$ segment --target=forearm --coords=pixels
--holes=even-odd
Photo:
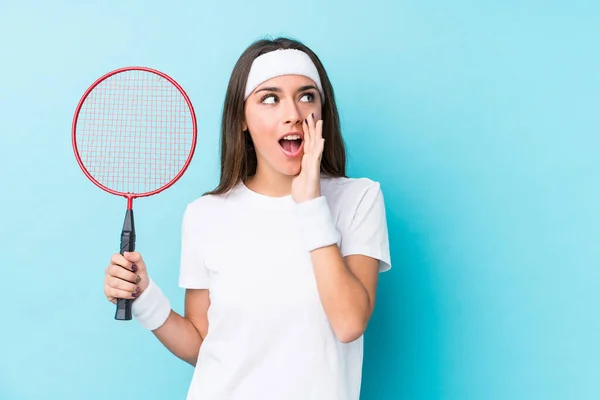
[[[176,356],[191,365],[195,365],[196,361],[202,341],[202,337],[199,331],[191,320],[179,314],[172,310],[168,299],[151,279],[149,285],[136,300],[132,303],[132,313],[134,318],[145,328],[151,331],[161,342],[166,348]]]
[[[337,244],[311,250],[311,257],[318,290],[324,310],[337,337],[343,342],[351,342],[361,336],[366,328],[372,307],[368,292],[359,280],[346,265]]]
[[[195,366],[201,344],[203,339],[200,333],[190,320],[171,310],[169,316],[163,325],[152,331],[153,333],[166,348],[177,357],[193,366]]]
[[[310,200],[298,203],[295,210],[303,244],[310,253],[318,291],[323,308],[334,331],[339,340],[343,342],[350,342],[355,340],[363,334],[370,316],[371,304],[368,291],[358,278],[346,264],[338,245],[340,234],[333,220],[325,197],[321,196]]]

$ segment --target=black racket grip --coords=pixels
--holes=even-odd
[[[127,252],[133,252],[135,249],[135,241],[136,237],[135,233],[133,213],[133,209],[128,209],[126,212],[125,218],[121,235],[120,250],[120,254]],[[132,299],[117,299],[117,303],[115,317],[116,320],[122,320],[126,321],[132,319],[132,313],[131,309],[132,303]]]

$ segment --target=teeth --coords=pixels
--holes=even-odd
[[[289,135],[282,138],[285,140],[296,140],[300,139],[300,136],[298,135]]]

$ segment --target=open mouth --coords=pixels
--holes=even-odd
[[[302,139],[297,135],[289,137],[282,138],[279,143],[284,153],[288,156],[293,157],[299,154],[302,147]]]

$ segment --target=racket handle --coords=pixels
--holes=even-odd
[[[126,212],[125,218],[121,235],[120,251],[121,255],[125,252],[133,252],[135,249],[135,241],[136,237],[135,233],[133,213],[133,209],[128,209]],[[116,308],[115,319],[127,321],[132,319],[132,313],[131,309],[132,303],[132,299],[118,299]]]

